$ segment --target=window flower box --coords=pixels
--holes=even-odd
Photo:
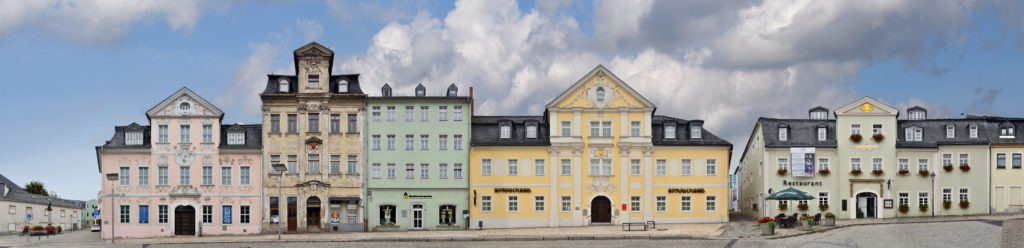
[[[804,203],[806,204],[798,204],[798,209],[801,211],[805,211],[809,209],[809,208],[808,204]]]
[[[967,164],[962,164],[958,167],[964,172],[966,172],[970,171],[971,167]]]
[[[854,143],[858,143],[862,141],[863,138],[862,135],[858,134],[854,134],[850,135],[850,140],[854,142]]]
[[[819,210],[823,212],[828,210],[829,209],[829,205],[827,204],[819,204]]]
[[[781,202],[778,207],[780,211],[786,211],[788,208],[788,204],[784,203],[786,202]]]
[[[929,204],[921,204],[920,206],[919,204],[919,209],[921,212],[925,212],[927,211],[929,206],[927,205]]]
[[[817,172],[821,175],[828,175],[830,174],[830,170],[826,169],[822,169],[824,170],[820,170]]]
[[[951,207],[952,203],[951,201],[943,201],[943,208],[945,209],[949,209]]]
[[[856,170],[851,170],[851,172],[850,173],[855,176],[858,176],[862,174],[862,171],[858,169]]]
[[[899,212],[905,214],[909,212],[909,206],[906,204],[900,204],[899,207]]]
[[[929,176],[929,171],[925,170],[919,170],[919,173],[917,173],[921,176],[925,176],[925,177]]]
[[[909,174],[909,170],[899,170],[898,173],[899,175],[904,176]]]
[[[788,170],[784,169],[778,169],[777,172],[778,175],[783,175],[783,176],[787,174],[788,172]]]
[[[872,170],[872,174],[876,176],[880,176],[884,174],[884,171],[882,170]]]
[[[950,172],[954,169],[952,165],[950,164],[948,165],[944,165],[943,168],[946,172]]]
[[[970,205],[969,201],[960,201],[959,204],[960,208],[963,209],[967,209]]]
[[[874,134],[872,137],[872,139],[876,142],[880,142],[884,140],[884,135],[879,133],[880,134]]]

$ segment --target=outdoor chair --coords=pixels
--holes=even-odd
[[[821,219],[821,217],[822,217],[820,213],[819,213],[814,216],[814,224],[817,225],[818,225]]]

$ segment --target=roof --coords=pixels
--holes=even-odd
[[[146,112],[147,119],[157,115],[161,115],[161,110],[167,106],[184,97],[190,98],[211,112],[208,114],[197,113],[193,111],[186,112],[187,114],[204,116],[211,115],[222,119],[224,115],[223,111],[193,91],[185,87],[183,87],[157,104]],[[182,114],[180,113],[172,113],[173,114]]]
[[[898,120],[897,138],[896,143],[896,148],[937,148],[943,145],[988,145],[991,139],[998,139],[998,128],[991,123],[976,119],[926,119],[924,120]],[[906,141],[906,128],[915,126],[923,128],[922,133],[922,141]],[[972,124],[978,126],[978,138],[969,138],[969,128]],[[954,138],[946,138],[946,128],[948,124],[954,126],[955,133]]]
[[[149,148],[151,143],[151,126],[147,125],[140,125],[134,122],[129,125],[125,126],[115,126],[115,130],[113,137],[102,145],[102,147],[107,148]],[[142,131],[143,137],[143,145],[125,145],[125,134],[126,130],[134,130],[132,129]]]
[[[472,116],[471,139],[470,144],[473,146],[546,146],[550,145],[548,124],[543,116]],[[512,136],[508,139],[499,139],[499,123],[510,123],[512,126]],[[526,123],[535,123],[538,125],[537,132],[537,138],[526,139]]]
[[[731,143],[715,135],[703,127],[703,121],[697,120],[687,120],[666,116],[654,115],[651,120],[652,140],[653,145],[658,146],[732,146]],[[677,124],[675,139],[665,139],[663,129],[665,123],[670,123],[675,121]],[[697,124],[701,124],[701,139],[691,139],[689,134],[690,130],[688,127],[691,122]]]
[[[988,123],[987,130],[984,132],[989,135],[990,144],[1024,144],[1024,135],[1021,134],[1022,129],[1020,128],[1024,127],[1024,118],[989,116],[969,116],[968,119],[981,119]],[[1015,132],[1013,138],[1000,138],[1001,127],[1013,127]],[[981,130],[979,130],[979,136],[980,135]]]
[[[11,190],[1,197],[0,200],[46,205],[50,197],[46,196],[29,193],[23,188],[1,174],[0,175],[0,182],[6,185]],[[83,201],[58,198],[52,198],[52,202],[53,206],[79,209],[84,208],[85,202]]]
[[[258,149],[262,148],[262,125],[257,124],[251,125],[246,125],[234,124],[232,125],[221,125],[220,140],[219,148],[234,149]],[[245,143],[241,145],[229,145],[227,141],[228,139],[228,133],[232,132],[241,132],[245,133]]]
[[[298,92],[298,77],[294,75],[284,75],[268,74],[267,76],[268,80],[265,89],[260,95],[274,95],[293,94]],[[343,75],[332,75],[329,80],[328,89],[331,94],[346,95],[355,95],[364,94],[360,87],[359,78],[359,74],[345,74]],[[346,93],[337,93],[339,84],[337,83],[342,80],[348,81],[348,89]],[[288,81],[289,88],[287,92],[279,92],[279,81],[283,79]]]
[[[837,146],[836,135],[836,120],[832,119],[823,120],[803,119],[787,119],[761,118],[757,122],[762,125],[761,131],[765,142],[765,147],[813,147],[834,148]],[[819,141],[817,138],[817,127],[828,127],[825,141]],[[787,141],[780,141],[778,138],[778,127],[787,126]]]

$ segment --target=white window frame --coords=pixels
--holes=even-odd
[[[872,170],[883,170],[884,166],[884,163],[883,158],[872,158]]]
[[[145,166],[142,166],[137,168],[138,172],[138,185],[141,186],[148,186],[149,184],[149,167]]]
[[[560,159],[560,175],[563,176],[571,176],[572,172],[572,160],[570,159]]]
[[[420,121],[423,122],[428,122],[429,120],[429,106],[421,106],[420,109]]]
[[[169,143],[169,129],[168,125],[164,124],[160,124],[162,125],[158,125],[158,143]]]
[[[508,195],[506,204],[507,206],[507,212],[510,213],[518,213],[519,211],[519,200],[518,195]]]
[[[641,122],[639,121],[631,121],[630,124],[630,136],[637,137],[641,136]]]
[[[658,176],[666,176],[667,174],[667,160],[665,159],[656,159],[655,162],[655,175]]]
[[[519,166],[518,159],[506,159],[507,167],[506,175],[509,176],[518,176],[519,174]]]
[[[561,195],[560,198],[560,212],[563,213],[568,213],[572,211],[572,196],[568,195]]]
[[[503,139],[507,139],[511,138],[511,125],[509,124],[500,124],[499,127],[500,131],[499,138]]]
[[[631,195],[630,198],[630,203],[629,207],[630,213],[637,213],[641,212],[643,208],[642,203],[642,196],[635,195]]]
[[[905,158],[899,158],[898,161],[898,170],[904,170],[909,171],[909,159]]]
[[[829,166],[830,164],[830,159],[828,158],[818,158],[819,170],[830,170]]]
[[[851,124],[851,135],[860,134],[861,134],[861,130],[860,129],[861,125],[859,124]]]
[[[818,127],[817,130],[817,137],[818,141],[825,141],[827,138],[827,128],[823,127]]]
[[[202,125],[202,143],[213,143],[213,125],[209,124],[206,124]]]
[[[526,127],[526,138],[529,139],[536,139],[537,137],[538,125],[536,124],[527,124]]]
[[[438,106],[438,121],[448,121],[447,106]]]
[[[823,192],[818,192],[818,205],[826,204],[830,206],[831,209],[830,198],[830,193],[826,191],[821,191]]]
[[[534,212],[537,213],[541,213],[545,212],[546,208],[546,204],[545,197],[544,195],[534,195]]]
[[[959,188],[958,191],[958,198],[959,202],[965,201],[970,202],[970,195],[969,188],[963,187],[965,188]]]
[[[692,213],[693,211],[693,196],[688,194],[683,194],[685,195],[680,195],[680,212],[683,213]]]
[[[489,158],[482,158],[481,161],[481,176],[491,176],[492,174],[493,164],[493,160]]]
[[[855,171],[858,170],[863,171],[862,167],[861,166],[861,158],[850,158],[850,165],[851,171]]]
[[[630,176],[641,176],[642,174],[642,168],[641,170],[642,165],[642,161],[639,159],[630,159]]]
[[[971,125],[969,128],[969,132],[970,138],[978,138],[978,126],[975,125]]]
[[[381,106],[372,106],[371,109],[371,120],[374,122],[380,122],[381,120]]]
[[[481,198],[481,206],[480,208],[481,212],[486,213],[491,213],[493,210],[493,196],[491,195],[482,195]]]
[[[372,171],[372,175],[371,173],[373,179],[380,179],[381,177],[381,164],[379,163],[372,163],[371,167]]]
[[[228,135],[228,145],[241,145],[245,143],[245,134],[242,132],[229,132]]]
[[[680,175],[683,176],[690,176],[693,174],[692,170],[693,166],[692,159],[690,158],[684,158],[680,159]]]
[[[664,138],[667,139],[675,139],[676,137],[676,125],[664,125]]]
[[[781,141],[787,141],[788,139],[788,128],[784,127],[780,127],[779,129],[778,127],[778,139]]]
[[[707,160],[706,158],[705,169],[705,176],[717,176],[717,159],[713,158],[708,158]]]
[[[777,169],[780,170],[789,170],[788,159],[789,158],[778,158],[777,161]]]
[[[462,121],[462,106],[453,106],[453,120],[456,121]]]
[[[545,159],[534,159],[534,168],[533,172],[534,176],[545,176],[546,172],[546,164]]]
[[[934,207],[930,200],[930,196],[929,192],[918,192],[918,207],[919,207],[923,204],[928,204],[929,209],[930,208]]]
[[[929,168],[928,163],[928,159],[918,159],[918,171],[930,171]]]
[[[947,125],[946,128],[946,138],[950,139],[955,138],[955,127],[952,125]]]
[[[571,122],[569,121],[562,121],[561,124],[561,136],[566,137],[572,136],[571,131]]]
[[[655,198],[655,212],[659,213],[663,213],[667,212],[667,196],[665,195],[656,195]]]
[[[709,195],[705,195],[705,213],[716,213],[718,208],[717,205],[718,199],[716,194],[707,194]],[[711,197],[715,197],[714,198],[713,204],[708,204],[708,201],[709,203]],[[713,207],[715,209],[708,209],[709,207]]]

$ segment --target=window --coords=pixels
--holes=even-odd
[[[640,207],[641,201],[641,197],[639,196],[631,196],[630,199],[630,212],[640,212],[641,206]]]
[[[308,75],[308,87],[311,88],[319,88],[319,76],[317,75]]]
[[[421,118],[419,119],[424,122],[429,121],[429,106],[421,106],[420,113]]]
[[[860,171],[861,169],[861,159],[859,158],[851,158],[851,170],[856,171]]]
[[[449,226],[457,224],[457,213],[455,205],[441,205],[439,208],[439,224],[443,225],[447,225]]]
[[[564,137],[572,136],[571,133],[571,122],[567,121],[562,121],[561,124],[561,136],[566,136]]]
[[[124,186],[126,186],[130,184],[130,168],[128,167],[120,167],[119,170],[119,185]]]
[[[348,81],[346,80],[340,80],[338,83],[338,90],[337,88],[338,93],[344,93],[348,92]],[[247,223],[249,222],[244,222]]]
[[[462,179],[463,177],[463,171],[462,164],[460,163],[455,163],[454,166],[453,175],[455,179]]]
[[[239,216],[240,218],[239,223],[242,224],[249,224],[251,221],[251,213],[250,206],[247,206],[243,205],[239,207]]]
[[[158,128],[158,143],[168,143],[168,135],[169,137],[168,131],[169,133],[168,125],[159,125]]]
[[[953,125],[947,125],[946,128],[946,138],[950,138],[950,139],[955,137],[955,130]]]
[[[396,165],[392,163],[388,163],[390,164],[387,164],[387,178],[390,179],[395,179],[396,177]]]
[[[641,174],[641,167],[640,162],[642,162],[638,159],[634,159],[630,160],[630,175],[633,176],[640,176]]]
[[[656,175],[659,176],[665,176],[667,173],[666,162],[667,161],[663,159],[659,159],[655,161],[656,167]]]
[[[512,195],[508,196],[508,212],[513,213],[519,212],[518,211],[518,196],[516,195]]]
[[[571,175],[571,169],[572,171],[571,163],[571,159],[561,159],[561,171],[560,175],[564,176],[568,176]]]
[[[664,127],[664,138],[667,139],[675,139],[676,137],[676,127],[677,126],[673,125],[666,124]]]
[[[537,212],[544,212],[545,210],[545,197],[542,195],[536,195],[538,196],[534,196],[534,204],[535,208],[534,211]]]
[[[963,153],[965,154],[959,154],[959,164],[962,165],[968,165],[969,163],[969,154]]]
[[[372,106],[371,109],[371,120],[374,122],[380,122],[381,120],[381,107],[379,106]]]
[[[693,139],[700,139],[702,134],[701,135],[701,127],[697,125],[691,125],[690,128],[690,133]]]
[[[491,212],[492,210],[492,203],[491,199],[492,197],[488,195],[484,195],[486,196],[481,196],[481,211],[484,212]]]
[[[611,159],[591,159],[590,164],[590,176],[601,175],[605,175],[609,176],[612,175],[611,166],[612,168],[612,163]]]
[[[453,120],[456,121],[462,121],[462,106],[453,106]]]
[[[213,206],[211,205],[204,205],[200,208],[202,208],[202,223],[205,224],[212,224],[213,222]]]
[[[969,189],[967,188],[960,188],[959,191],[959,201],[962,202],[969,202]]]
[[[883,164],[883,159],[881,158],[873,158],[872,161],[872,169],[878,171],[884,170],[882,166]]]
[[[379,163],[376,163],[372,164],[372,178],[377,179],[379,179],[381,176],[381,166]]]
[[[179,105],[179,109],[185,111],[190,110],[190,103],[186,102],[183,102]]]
[[[141,224],[148,224],[149,222],[149,214],[148,216],[149,210],[149,206],[147,205],[140,205],[138,206],[139,210],[139,219],[138,223]],[[64,210],[61,210],[62,218],[64,215]]]
[[[715,212],[717,208],[717,197],[713,195],[708,195],[710,196],[706,196],[706,212]]]
[[[535,159],[534,164],[534,171],[533,171],[535,176],[544,176],[546,172],[545,160],[543,159]]]
[[[530,139],[534,139],[537,138],[537,124],[527,124],[526,127],[526,138]]]
[[[421,150],[429,150],[429,135],[421,135],[421,143],[420,141],[421,146]]]
[[[415,165],[411,163],[407,163],[409,164],[406,164],[405,177],[407,179],[414,179],[415,177]]]
[[[777,164],[777,169],[780,170],[788,170],[788,159],[786,158],[779,158]]]
[[[904,159],[900,158],[902,159],[898,159],[898,166],[900,171],[909,171],[908,167],[909,165],[909,161],[908,159]]]
[[[438,165],[439,169],[438,178],[443,179],[447,179],[448,177],[448,165],[444,163],[442,163]]]
[[[395,150],[396,142],[396,136],[394,135],[387,135],[387,139],[386,141],[387,146],[387,150]]]
[[[952,202],[952,189],[950,188],[943,188],[942,191],[942,196],[943,202]]]
[[[605,91],[603,88],[599,87],[596,91],[596,97],[597,101],[604,101],[605,97]]]
[[[667,209],[666,196],[656,196],[656,212],[666,212]]]
[[[392,225],[396,224],[396,216],[397,214],[395,205],[382,205],[378,208],[380,208],[380,219],[379,221],[381,225]]]
[[[818,198],[819,202],[818,205],[821,206],[825,205],[829,205],[829,193],[827,192],[819,192],[819,196]]]
[[[490,176],[491,174],[492,164],[492,160],[490,159],[482,159],[481,162],[481,175],[484,176]]]
[[[149,167],[139,167],[138,170],[138,185],[143,185],[141,186],[149,185]]]
[[[900,192],[898,197],[899,205],[908,205],[909,207],[909,193],[904,192]]]
[[[241,166],[239,171],[240,175],[239,174],[240,181],[239,185],[250,185],[251,183],[251,177],[250,170],[251,172],[251,167],[247,166]]]
[[[348,117],[348,128],[347,132],[350,133],[358,133],[357,126],[357,115],[355,114],[349,114]]]
[[[631,121],[630,124],[630,136],[637,137],[641,136],[640,135],[641,123],[640,121]]]
[[[202,172],[202,185],[213,185],[213,167],[211,166],[203,166],[201,170]]]
[[[9,205],[9,214],[12,215],[16,214],[16,206],[14,205]]]
[[[424,164],[421,164],[420,173],[420,178],[423,179],[429,179],[429,164]]]
[[[286,117],[288,118],[287,129],[288,127],[288,133],[293,133],[291,134],[297,133],[297,115],[295,114],[290,114]]]
[[[205,143],[213,143],[213,130],[212,125],[202,125],[202,142]]]
[[[158,223],[163,224],[168,223],[168,206],[166,205],[159,205],[158,208]]]
[[[453,146],[454,150],[462,150],[462,135],[454,135]]]
[[[851,135],[857,135],[861,134],[860,128],[860,124],[851,124]]]
[[[687,195],[683,195],[680,199],[681,207],[681,211],[684,212],[691,212],[692,210],[692,196]]]
[[[222,167],[221,175],[222,177],[222,185],[231,185],[232,181],[232,172],[231,167],[230,167],[224,166],[226,167]]]
[[[278,91],[281,92],[288,92],[289,90],[289,82],[286,80],[283,79],[279,81],[279,83],[278,87],[279,87]]]
[[[347,167],[347,174],[349,175],[353,175],[358,174],[357,167],[358,162],[357,164],[358,159],[357,155],[350,155],[348,156]]]
[[[287,160],[288,158],[287,164],[288,170],[288,174],[297,174],[297,155],[288,155]]]
[[[380,136],[381,135],[372,135],[371,144],[372,150],[380,150],[381,145]]]
[[[1004,127],[999,130],[1001,130],[1000,135],[1001,137],[999,138],[1006,138],[1002,136],[1014,136],[1014,128],[1012,127]]]
[[[413,150],[414,148],[414,135],[406,135],[405,138],[405,150]]]
[[[815,112],[811,112],[811,119],[819,120],[823,120],[827,118],[827,113],[824,111],[813,111]]]
[[[788,128],[782,127],[780,128],[778,128],[778,139],[781,141],[787,141],[788,139]]]
[[[396,107],[394,106],[387,106],[386,109],[387,121],[390,122],[394,122],[395,120],[396,111]]]
[[[308,132],[319,132],[319,114],[314,113],[310,113],[309,115],[308,113]]]
[[[605,121],[591,121],[590,124],[590,132],[591,130],[590,136],[601,137],[611,137],[611,122]]]
[[[182,143],[190,143],[190,125],[180,125],[179,128],[180,135],[179,138],[179,142]]]
[[[130,206],[128,205],[120,205],[120,223],[125,224],[130,223]]]
[[[921,141],[922,139],[923,132],[921,128],[919,127],[909,127],[905,129],[905,137],[906,141]]]
[[[972,124],[969,128],[969,134],[970,138],[978,138],[978,128],[977,126]]]
[[[245,143],[245,134],[241,132],[229,132],[228,135],[228,144],[231,145],[241,145]]]
[[[308,173],[311,174],[319,174],[319,169],[320,159],[318,154],[309,154],[308,157]]]
[[[706,176],[716,176],[717,174],[717,160],[715,159],[707,159],[706,162],[706,168],[705,172]]]
[[[405,121],[408,122],[413,122],[415,118],[414,111],[414,107],[412,106],[405,106]]]
[[[928,160],[926,159],[919,159],[918,165],[919,167],[919,171],[928,171]]]
[[[280,208],[278,207],[280,206],[278,197],[269,197],[269,213],[272,219],[274,217],[279,217]]]
[[[883,133],[883,129],[881,124],[873,124],[872,133],[874,135],[882,134]]]
[[[439,138],[438,143],[439,141],[439,150],[448,150],[448,140],[447,135],[439,135],[438,138]]]
[[[1014,154],[1012,154],[1012,168],[1015,169],[1021,169],[1022,165],[1021,164],[1021,155],[1023,154],[1016,153]],[[1005,168],[1005,155],[1003,155],[1002,163],[1000,163],[1004,166],[1001,166]]]
[[[338,114],[334,114],[330,115],[330,132],[333,133],[341,133],[340,119],[340,115]]]
[[[340,159],[341,155],[330,155],[330,174],[341,174],[340,167],[340,163],[341,163]]]
[[[192,184],[190,182],[190,167],[185,166],[179,168],[179,184],[184,185]]]
[[[561,196],[561,203],[560,201],[561,208],[561,212],[571,212],[572,210],[572,205],[571,196]]]
[[[507,160],[508,166],[507,175],[512,176],[517,176],[518,174],[518,159],[509,159]]]
[[[1006,156],[1007,155],[999,153],[1001,154],[996,154],[996,168],[1001,169],[1005,168],[1006,166]]]
[[[500,124],[500,138],[503,139],[507,139],[511,138],[511,125],[509,124]]]
[[[448,121],[447,106],[439,106],[438,109],[438,120],[441,121]]]
[[[925,119],[925,112],[923,111],[910,111],[909,118],[911,120],[921,120]]]
[[[169,172],[168,167],[164,166],[160,167],[158,167],[158,185],[168,185],[169,183]]]
[[[819,127],[818,129],[817,127],[817,137],[818,141],[825,141],[827,138],[827,128],[823,127]]]
[[[681,159],[680,168],[680,174],[683,176],[687,176],[692,175],[692,160],[690,159]]]
[[[819,166],[819,170],[829,170],[829,159],[827,158],[819,158],[818,160]]]
[[[918,201],[919,206],[921,206],[928,205],[929,201],[928,196],[929,198],[929,194],[926,192],[919,192],[919,203]]]
[[[942,154],[942,162],[943,166],[952,166],[952,154]]]

